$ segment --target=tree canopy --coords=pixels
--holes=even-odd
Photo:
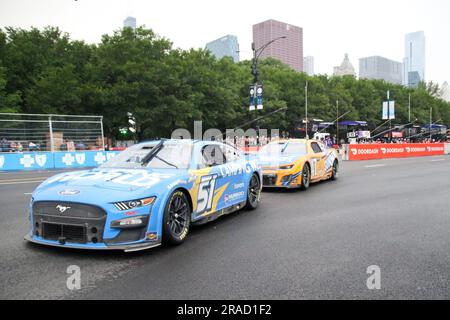
[[[9,27],[0,30],[0,112],[44,113],[98,115],[104,115],[105,132],[110,137],[118,137],[119,128],[127,127],[127,112],[133,113],[138,121],[140,139],[169,136],[175,128],[192,129],[194,121],[203,120],[203,129],[212,128],[224,129],[237,127],[255,116],[248,111],[249,87],[252,81],[250,60],[234,64],[231,58],[216,59],[210,52],[202,49],[181,50],[173,48],[171,41],[159,36],[151,30],[140,27],[135,30],[125,28],[103,36],[100,43],[92,45],[70,39],[69,35],[54,27],[27,30]],[[288,130],[292,129],[295,122],[304,117],[305,109],[305,84],[308,80],[308,108],[309,116],[331,121],[336,120],[336,101],[339,101],[340,115],[347,112],[346,119],[367,121],[372,128],[381,124],[381,106],[388,89],[396,103],[396,123],[408,123],[408,100],[411,95],[411,118],[422,124],[429,122],[429,111],[432,106],[434,119],[440,119],[442,124],[450,124],[450,104],[438,98],[439,87],[433,83],[423,83],[415,90],[377,80],[359,80],[351,76],[331,77],[324,75],[310,76],[293,70],[275,59],[263,59],[259,65],[261,82],[264,86],[264,114],[285,106],[286,111],[264,119],[259,124],[262,128]]]

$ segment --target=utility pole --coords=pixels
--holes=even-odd
[[[408,98],[408,121],[410,124],[411,120],[411,93],[409,93]]]
[[[430,143],[432,140],[432,106],[430,109],[430,128],[429,126],[430,134]]]
[[[339,145],[339,100],[336,100],[336,110],[337,114],[336,127],[336,144]]]
[[[387,90],[387,110],[389,122],[389,134],[388,136],[390,144],[392,141],[392,121],[390,111],[390,92],[391,91]]]
[[[408,123],[411,123],[411,93],[409,93],[408,96]],[[410,139],[411,133],[411,128],[408,128],[408,139]]]
[[[305,116],[306,120],[305,129],[305,138],[308,139],[309,139],[308,132],[308,81],[306,81],[305,90]]]

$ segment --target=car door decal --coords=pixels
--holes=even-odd
[[[312,178],[316,177],[317,173],[317,165],[318,159],[314,158],[312,159],[311,160],[311,176]]]
[[[207,212],[212,209],[214,192],[216,183],[218,176],[217,174],[210,175],[201,177],[200,182],[198,185],[197,200],[197,213]]]

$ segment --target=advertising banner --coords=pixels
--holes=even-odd
[[[250,111],[254,111],[256,107],[255,104],[255,86],[253,85],[251,85],[249,89],[249,109]]]
[[[38,170],[53,169],[54,167],[53,154],[49,152],[35,152],[33,153],[0,153],[0,171],[7,170]]]
[[[369,131],[358,131],[357,133],[357,137],[361,139],[370,139],[371,137],[371,132]]]
[[[121,152],[113,151],[78,151],[76,152],[41,152],[19,153],[0,153],[0,171],[34,170],[59,169],[64,169],[90,167],[97,167]]]
[[[395,101],[385,101],[384,103],[383,101],[382,112],[382,119],[385,120],[392,119],[390,120],[395,119]]]
[[[439,143],[435,144],[429,143],[424,143],[420,144],[350,144],[348,147],[348,160],[368,160],[388,158],[399,158],[408,157],[427,156],[444,155],[444,143]]]

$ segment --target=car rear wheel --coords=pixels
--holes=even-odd
[[[189,232],[191,215],[191,207],[188,199],[185,193],[180,190],[177,190],[172,193],[166,205],[163,222],[163,242],[174,245],[178,245],[184,242]]]
[[[253,210],[257,208],[259,204],[261,189],[261,184],[259,179],[257,175],[253,174],[249,182],[247,196],[246,209],[251,210]]]
[[[339,164],[337,160],[335,160],[333,164],[332,170],[332,174],[330,179],[332,180],[336,180],[338,177]]]
[[[302,173],[302,180],[301,189],[305,190],[309,188],[310,184],[311,172],[309,165],[309,164],[306,163],[303,168]]]

